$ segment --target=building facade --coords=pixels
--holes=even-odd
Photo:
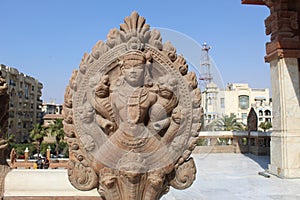
[[[250,88],[248,84],[240,83],[232,83],[227,85],[225,89],[219,89],[217,85],[212,82],[207,85],[205,91],[202,93],[203,97],[202,105],[204,109],[204,124],[207,125],[216,119],[224,115],[230,116],[234,115],[237,119],[239,121],[246,125],[247,123],[247,117],[250,110],[252,106],[254,108],[258,117],[258,125],[262,122],[266,121],[271,122],[272,116],[272,104],[270,101],[269,93],[269,89],[265,88],[261,89]]]
[[[17,69],[0,64],[0,69],[4,78],[6,79],[8,86],[8,93],[10,97],[9,107],[8,136],[13,135],[15,136],[15,139],[17,143],[27,142],[29,138],[29,133],[32,129],[34,124],[41,123],[42,119],[42,100],[41,100],[43,84],[34,78],[19,72]]]
[[[54,102],[52,102],[48,103],[44,102],[43,101],[42,108],[43,115],[50,114],[62,114],[62,104],[57,104]]]
[[[42,106],[43,120],[43,126],[45,127],[49,127],[49,125],[53,124],[55,120],[59,119],[63,120],[62,109],[62,104],[56,104],[55,102],[51,102],[49,103],[43,102]],[[44,141],[47,143],[54,143],[55,141],[55,137],[51,136],[48,132],[48,136],[44,138]]]

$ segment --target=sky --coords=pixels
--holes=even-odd
[[[188,0],[184,1],[172,0],[153,0],[149,1],[127,0],[112,0],[108,1],[92,0],[50,0],[46,1],[34,0],[0,0],[1,15],[0,20],[0,63],[17,69],[21,72],[37,79],[43,84],[42,99],[45,102],[55,101],[57,103],[62,103],[65,89],[71,76],[72,71],[78,68],[82,57],[85,52],[90,52],[98,40],[106,41],[106,36],[110,29],[119,28],[125,17],[130,15],[132,11],[136,11],[142,16],[146,18],[146,23],[150,24],[151,28],[160,30],[164,41],[170,41],[176,48],[178,54],[182,54],[188,61],[190,70],[196,71],[198,75],[206,70],[201,66],[202,44],[207,43],[211,48],[209,52],[213,77],[221,88],[228,83],[248,83],[251,88],[270,88],[270,81],[269,64],[264,62],[265,50],[265,43],[269,41],[269,36],[266,36],[264,21],[269,14],[269,9],[264,6],[242,5],[240,0],[221,0],[217,1],[207,0]]]

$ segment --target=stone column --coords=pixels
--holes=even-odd
[[[300,178],[300,108],[299,104],[300,98],[299,64],[300,56],[300,8],[300,3],[295,0],[242,0],[242,4],[249,4],[266,5],[270,10],[270,14],[265,21],[266,30],[266,34],[271,36],[271,41],[266,44],[266,54],[265,61],[270,63],[273,102],[272,106],[273,112],[273,131],[271,135],[270,153],[271,159],[271,163],[269,166],[269,172],[283,178]]]
[[[300,178],[300,125],[300,118],[299,95],[300,88],[299,75],[299,64],[297,58],[283,58],[270,61],[273,102],[273,131],[271,137],[271,148],[270,146],[271,162],[269,169],[270,173],[286,178]]]

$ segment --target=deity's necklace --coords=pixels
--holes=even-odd
[[[133,91],[133,93],[128,97],[127,108],[127,121],[131,124],[135,124],[139,121],[141,114],[141,97],[143,92],[143,88],[138,88]]]

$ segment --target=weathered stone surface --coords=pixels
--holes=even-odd
[[[5,139],[5,135],[7,131],[8,118],[8,114],[9,96],[7,93],[7,88],[8,90],[7,84],[5,80],[2,76],[2,74],[0,71],[0,175],[1,173],[0,180],[0,197],[2,197],[4,192],[4,181],[5,177],[9,170],[10,169],[6,161],[7,149],[8,145]]]
[[[130,16],[125,18],[124,23],[120,25],[120,30],[114,29],[109,32],[106,42],[99,41],[93,48],[91,54],[85,53],[83,57],[78,70],[74,70],[69,85],[66,89],[63,113],[64,117],[64,127],[70,151],[69,171],[69,179],[73,186],[80,190],[90,190],[97,187],[101,196],[108,200],[127,199],[158,199],[169,190],[170,186],[180,189],[184,189],[190,186],[195,178],[196,169],[193,160],[190,155],[195,146],[201,124],[201,96],[197,87],[197,79],[195,73],[188,71],[188,66],[184,58],[176,55],[176,50],[170,42],[163,43],[159,31],[150,29],[144,18],[133,12]]]

